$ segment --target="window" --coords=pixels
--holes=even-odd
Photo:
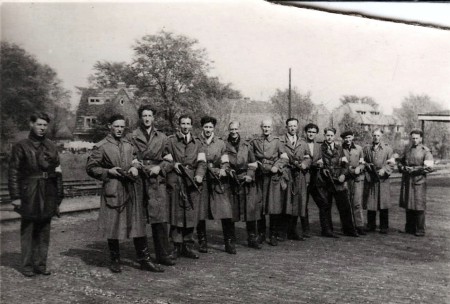
[[[123,105],[124,103],[124,99],[120,99],[120,105]]]
[[[104,104],[104,102],[102,98],[98,97],[89,97],[88,101],[90,105],[91,104],[95,105]]]
[[[88,129],[94,127],[96,123],[96,117],[94,116],[88,116],[84,117],[84,127]]]

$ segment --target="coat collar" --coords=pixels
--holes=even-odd
[[[270,135],[266,137],[265,135],[262,135],[258,138],[262,141],[266,140],[269,142],[270,142],[276,138],[271,134],[272,135]]]
[[[112,134],[108,134],[105,139],[109,142],[113,144],[118,145],[120,143],[129,143],[128,139],[126,137],[122,137],[118,140],[114,138]]]
[[[147,142],[146,135],[147,134],[143,133],[147,131],[141,127],[139,127],[133,131],[132,136],[133,137],[140,140],[144,142]],[[152,129],[150,133],[150,139],[154,136],[158,136],[158,130],[156,130],[153,126]]]
[[[183,141],[184,139],[184,134],[181,133],[181,131],[177,131],[176,134],[176,138],[177,136],[178,141]],[[190,135],[190,142],[194,142],[194,144],[196,139],[191,132],[189,133]]]

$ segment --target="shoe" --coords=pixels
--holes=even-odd
[[[425,232],[423,231],[416,231],[414,235],[418,237],[424,237],[425,236]]]
[[[293,232],[293,233],[288,234],[287,238],[288,240],[303,241],[305,240],[302,235],[301,237],[297,232]]]
[[[250,234],[248,238],[248,247],[256,249],[261,249],[262,247],[261,245],[258,241],[258,239],[255,234]]]
[[[206,235],[200,234],[198,235],[199,251],[201,253],[207,253],[208,251],[207,240]]]
[[[23,270],[22,273],[24,276],[29,277],[34,277],[36,273],[30,270]]]
[[[226,240],[225,241],[225,251],[230,254],[235,254],[237,253],[236,250],[234,241],[232,239],[228,239]]]
[[[269,241],[269,245],[273,246],[277,246],[278,244],[278,239],[276,235],[274,234],[273,233],[270,237]]]
[[[264,244],[262,243],[266,242],[266,234],[264,233],[259,233],[258,236],[258,240],[259,244]]]
[[[311,236],[310,231],[305,231],[302,233],[302,237],[305,238],[310,238]]]
[[[199,255],[197,253],[193,248],[193,246],[194,245],[190,244],[183,243],[182,249],[181,251],[181,255],[184,257],[194,259],[199,259]]]
[[[151,261],[149,258],[144,258],[146,259],[138,260],[141,270],[149,271],[154,272],[164,272],[164,269],[157,265],[152,262]]]
[[[352,230],[354,231],[348,231],[344,232],[344,235],[352,237],[359,237],[358,232],[357,234],[356,230]]]
[[[287,240],[288,238],[287,234],[286,233],[282,233],[277,235],[277,239],[279,242],[283,242]]]
[[[339,236],[333,232],[331,231],[323,231],[321,234],[321,236],[325,237],[334,238],[339,238]]]
[[[161,257],[157,259],[157,263],[162,265],[169,266],[174,266],[176,264],[173,258],[170,255],[168,256]]]
[[[48,276],[49,274],[50,276],[51,272],[45,269],[39,268],[35,268],[34,271],[35,274],[39,274]]]
[[[109,269],[114,273],[120,273],[122,271],[121,268],[120,263],[120,259],[118,258],[113,258],[112,257],[111,262]]]
[[[380,229],[379,233],[382,234],[388,234],[388,228],[380,228]]]
[[[366,233],[371,232],[375,232],[376,230],[376,226],[368,226],[370,225],[366,226],[366,228],[364,229]]]
[[[356,230],[359,235],[367,235],[367,233],[366,233],[364,228],[362,227],[357,227]]]

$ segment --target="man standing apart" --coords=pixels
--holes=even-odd
[[[202,145],[198,138],[194,138],[191,133],[192,125],[192,118],[187,115],[181,115],[178,122],[180,130],[175,134],[168,137],[167,153],[172,155],[174,163],[174,170],[167,173],[167,188],[170,205],[169,222],[171,226],[170,231],[171,238],[175,246],[175,256],[182,256],[194,259],[198,259],[199,255],[194,249],[194,242],[193,233],[198,221],[198,217],[200,205],[200,193],[201,189],[200,185],[206,172],[206,158],[205,154],[202,150]]]
[[[372,133],[373,140],[372,144],[364,147],[363,151],[366,170],[365,175],[363,198],[364,209],[367,209],[367,230],[371,232],[376,230],[376,214],[379,209],[380,233],[385,234],[388,232],[389,224],[389,212],[391,196],[390,195],[390,182],[389,177],[393,170],[395,163],[393,156],[393,149],[386,143],[382,142],[383,131],[380,129],[375,129]]]
[[[59,206],[63,197],[63,191],[62,176],[57,147],[52,141],[46,138],[47,128],[51,118],[45,113],[41,112],[30,115],[30,132],[28,138],[21,141],[13,146],[9,167],[9,193],[16,211],[21,215],[21,223],[20,230],[21,238],[22,272],[26,277],[31,277],[36,274],[51,275],[47,269],[47,258],[50,238],[51,220],[54,215],[59,215]]]
[[[350,202],[353,209],[353,213],[357,232],[361,235],[365,235],[364,226],[364,220],[362,204],[364,184],[364,156],[362,147],[353,143],[354,135],[353,131],[346,131],[341,134],[341,138],[343,139],[343,151],[345,156],[348,161],[348,169],[347,182]]]
[[[175,264],[170,255],[167,225],[168,220],[169,206],[167,198],[165,179],[167,173],[173,169],[173,159],[171,154],[166,154],[167,138],[165,134],[155,129],[154,124],[154,116],[156,113],[154,109],[148,105],[143,105],[138,109],[138,113],[140,121],[139,127],[132,132],[130,138],[137,150],[137,157],[142,171],[143,183],[143,189],[137,193],[139,198],[147,209],[148,219],[151,225],[157,263],[170,266]]]
[[[401,173],[402,171],[402,178],[400,198],[400,206],[406,210],[406,217],[405,232],[421,237],[425,235],[425,221],[426,199],[426,177],[427,173],[432,172],[433,163],[433,157],[429,149],[422,144],[423,131],[415,129],[410,132],[410,137],[411,145],[406,148],[398,166]]]
[[[96,144],[91,154],[88,158],[86,168],[88,175],[104,182],[99,214],[99,226],[102,232],[103,236],[107,238],[111,259],[110,270],[115,273],[121,272],[119,239],[133,238],[138,262],[143,270],[160,272],[164,270],[151,262],[147,243],[144,201],[137,199],[137,191],[140,187],[134,184],[141,182],[138,178],[138,170],[133,166],[133,162],[136,158],[136,152],[131,142],[123,136],[125,128],[125,117],[119,114],[115,114],[110,117],[108,126],[110,130],[110,134]]]
[[[287,164],[289,160],[283,145],[278,137],[272,135],[272,119],[264,119],[261,123],[261,129],[263,134],[259,137],[253,139],[251,143],[252,149],[259,166],[258,175],[256,178],[258,185],[263,196],[262,198],[263,210],[262,217],[258,222],[258,230],[260,243],[264,242],[266,237],[266,223],[265,214],[269,214],[270,218],[270,240],[269,244],[276,247],[278,243],[277,237],[281,223],[281,216],[283,211],[282,196],[282,187],[286,190],[287,184],[281,170]]]

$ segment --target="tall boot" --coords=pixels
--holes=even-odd
[[[389,210],[387,209],[381,209],[380,212],[379,216],[380,222],[380,233],[382,234],[386,234],[388,233],[389,223]]]
[[[406,218],[405,229],[405,233],[411,234],[415,234],[416,232],[416,220],[414,210],[405,209]]]
[[[310,238],[311,236],[309,222],[309,215],[307,214],[306,213],[305,217],[300,217],[300,219],[302,230],[302,234],[303,238]]]
[[[147,243],[147,238],[145,237],[140,237],[136,238],[133,238],[133,240],[136,252],[137,257],[137,261],[138,261],[142,270],[150,271],[155,272],[164,272],[164,269],[163,269],[159,266],[155,264],[151,261],[150,255]]]
[[[272,214],[270,215],[269,232],[269,245],[273,246],[277,246],[278,244],[278,237],[279,219],[279,215]]]
[[[325,209],[319,209],[319,216],[321,227],[321,236],[333,238],[339,238],[339,236],[333,232],[332,224],[330,227],[331,219],[331,214],[329,215],[327,210]]]
[[[203,253],[207,253],[208,251],[207,241],[206,230],[206,222],[205,220],[201,220],[198,222],[197,229],[197,234],[199,246],[199,252]]]
[[[415,235],[421,237],[425,236],[425,211],[421,210],[416,210],[415,212],[416,230]]]
[[[198,254],[194,249],[194,243],[190,242],[183,242],[181,251],[181,255],[188,258],[195,259],[199,259],[199,255]]]
[[[257,221],[258,238],[258,242],[261,244],[263,244],[266,240],[266,228],[267,230],[266,223],[266,217],[263,213],[261,216],[261,219]]]
[[[119,273],[121,272],[120,261],[120,253],[119,240],[115,239],[108,239],[108,245],[110,252],[111,263],[109,269],[114,273]]]
[[[376,211],[367,210],[367,222],[368,220],[367,227],[367,231],[370,232],[374,232],[376,229]],[[381,212],[380,214],[380,221],[381,219]],[[380,224],[381,226],[381,223]]]
[[[290,240],[302,241],[305,239],[301,236],[300,236],[297,230],[297,226],[298,216],[289,216],[289,222],[288,220],[289,225],[287,234],[287,238]]]
[[[276,225],[277,237],[278,241],[282,242],[287,240],[288,238],[288,233],[290,228],[291,220],[291,215],[285,214],[279,214],[281,215],[277,215],[277,221]]]
[[[234,224],[231,219],[222,219],[221,222],[222,222],[222,226],[224,238],[225,247],[225,251],[230,254],[236,254],[235,241],[235,233]]]
[[[152,235],[154,243],[156,259],[157,263],[168,266],[172,266],[176,264],[170,254],[170,247],[168,239],[167,227],[165,223],[157,223],[151,225],[152,229]]]
[[[247,221],[246,224],[247,233],[248,237],[248,245],[250,248],[261,249],[262,247],[258,240],[256,233],[256,221]]]

